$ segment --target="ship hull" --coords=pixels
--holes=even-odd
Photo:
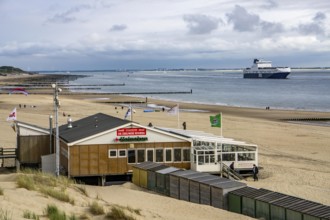
[[[250,78],[254,79],[258,78],[263,79],[286,79],[287,77],[290,73],[291,72],[277,72],[275,73],[244,73],[244,78]]]

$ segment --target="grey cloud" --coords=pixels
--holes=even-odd
[[[83,10],[90,9],[91,7],[90,5],[82,4],[84,5],[80,5],[73,7],[62,13],[55,14],[54,16],[48,19],[48,22],[59,23],[69,23],[77,20],[77,19],[74,15],[74,14],[79,12]]]
[[[261,19],[258,15],[249,13],[246,9],[238,5],[236,5],[234,9],[231,13],[227,13],[226,15],[228,19],[228,23],[232,23],[233,25],[234,30],[241,32],[250,32],[257,31],[257,30],[261,31],[263,35],[268,35],[276,33],[281,32],[284,30],[283,25],[279,23],[265,21]]]
[[[214,17],[198,14],[193,14],[191,15],[185,15],[184,14],[183,19],[186,23],[189,30],[189,33],[194,34],[207,34],[218,28],[219,21],[220,23],[221,21],[222,20]]]
[[[266,1],[263,7],[264,8],[269,9],[278,7],[278,5],[275,1],[271,0],[267,0],[269,1]]]
[[[127,26],[123,24],[119,24],[121,25],[113,25],[110,29],[111,32],[119,31],[123,31],[128,28],[127,27]]]
[[[236,30],[240,32],[251,31],[255,31],[258,26],[260,22],[260,19],[258,15],[253,14],[249,14],[246,10],[246,9],[238,5],[236,5],[232,13],[227,13],[226,15],[228,19],[228,22],[233,24],[234,30]]]
[[[313,35],[313,34],[321,36],[325,36],[324,22],[322,22],[326,19],[326,15],[324,13],[320,12],[318,12],[314,17],[312,21],[313,22],[298,25],[297,29],[300,33],[308,35]]]
[[[322,21],[326,19],[326,15],[322,12],[318,12],[314,17],[313,19],[315,22],[320,21]]]

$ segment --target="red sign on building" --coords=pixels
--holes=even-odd
[[[144,128],[121,128],[123,129],[118,129],[117,132],[117,136],[133,136],[146,135],[146,129]]]

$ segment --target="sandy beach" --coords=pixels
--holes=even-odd
[[[302,118],[330,118],[330,112],[311,112],[286,110],[241,108],[174,102],[150,99],[146,104],[144,98],[104,95],[60,95],[59,125],[66,123],[67,118],[63,114],[70,116],[75,120],[100,112],[114,116],[124,118],[128,105],[119,103],[141,102],[135,109],[132,120],[146,126],[151,122],[154,126],[163,127],[182,128],[182,123],[186,122],[188,130],[197,130],[220,135],[220,129],[210,127],[209,116],[222,112],[223,116],[223,136],[258,145],[259,149],[259,161],[260,173],[258,182],[248,179],[244,181],[251,187],[264,188],[328,205],[330,204],[330,127],[289,122],[283,119]],[[89,194],[94,196],[99,195],[106,204],[115,203],[141,209],[144,216],[140,219],[245,219],[250,218],[225,211],[206,206],[193,204],[146,192],[136,187],[132,184],[126,184],[122,186],[99,187],[91,186],[87,187]],[[6,119],[13,108],[17,107],[17,120],[47,128],[49,127],[49,116],[53,114],[53,94],[38,95],[0,94],[0,147],[15,148],[16,140],[16,134],[10,126]],[[15,188],[15,174],[8,174],[0,173],[0,186],[4,191],[4,196],[0,196],[0,207],[9,210],[16,210],[13,219],[20,219],[24,210],[28,209],[41,214],[44,207],[39,206],[46,203],[45,198],[36,193]],[[151,106],[160,106],[171,107],[179,103],[180,110],[179,119],[164,112],[145,112],[142,110]],[[73,207],[68,205],[61,205],[66,212],[82,212],[78,207],[84,206],[82,201]],[[145,199],[141,202],[133,199],[137,194]]]

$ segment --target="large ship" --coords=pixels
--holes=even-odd
[[[285,79],[291,72],[291,68],[289,67],[272,67],[272,62],[270,61],[261,60],[257,59],[254,59],[254,62],[251,68],[247,68],[243,69],[243,77],[246,78],[255,78],[274,79]]]

